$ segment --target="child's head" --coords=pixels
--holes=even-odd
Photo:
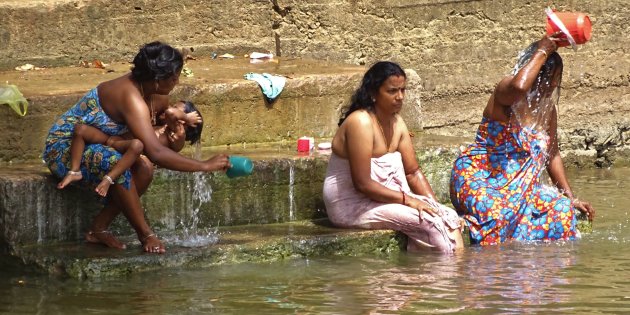
[[[185,140],[190,142],[191,145],[196,143],[200,141],[200,139],[203,127],[203,118],[201,114],[191,101],[181,101],[174,105],[186,114],[190,113],[195,112],[201,117],[201,122],[197,124],[197,125],[193,127],[189,126],[185,126],[185,130],[186,136]]]

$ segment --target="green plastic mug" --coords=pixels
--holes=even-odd
[[[229,160],[231,167],[227,170],[226,175],[231,178],[250,175],[253,171],[253,165],[252,160],[248,158],[243,156],[229,156]]]

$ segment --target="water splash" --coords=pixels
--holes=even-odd
[[[511,107],[509,129],[514,125],[520,125],[524,131],[538,138],[542,138],[547,137],[548,143],[546,147],[542,148],[538,148],[532,147],[532,150],[543,149],[542,153],[543,163],[546,164],[549,160],[549,153],[557,144],[557,131],[549,129],[557,116],[556,107],[558,103],[560,95],[560,89],[562,78],[562,62],[558,54],[552,54],[543,65],[526,96],[514,103]],[[512,74],[516,75],[530,62],[538,48],[537,42],[535,42],[519,53],[518,60],[513,69]],[[514,130],[520,130],[521,128],[517,128]]]
[[[211,201],[212,193],[212,188],[208,183],[211,175],[200,172],[192,173],[192,189],[191,216],[186,220],[182,219],[178,225],[178,234],[168,241],[173,244],[186,247],[201,247],[215,244],[218,240],[216,228],[199,228],[200,219],[199,218],[199,211],[203,205]]]
[[[294,204],[294,197],[295,175],[295,168],[294,161],[291,161],[289,165],[289,192],[288,196],[289,200],[289,220],[293,221],[295,218],[295,216],[294,211],[295,213]]]
[[[199,141],[192,145],[193,150],[192,154],[192,158],[198,160],[200,160],[202,151],[201,142]]]

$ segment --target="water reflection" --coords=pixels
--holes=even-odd
[[[79,281],[35,274],[29,270],[12,269],[0,259],[0,313],[13,314],[205,314],[209,313],[230,314],[412,314],[419,313],[442,314],[509,314],[558,312],[565,314],[630,313],[630,252],[625,248],[630,241],[628,209],[630,198],[625,189],[630,177],[630,169],[570,171],[569,176],[578,196],[592,201],[598,212],[593,232],[574,242],[536,243],[512,243],[499,246],[469,247],[460,255],[406,254],[384,257],[326,257],[291,260],[270,264],[245,264],[199,269],[170,269],[137,274],[124,279]]]
[[[460,289],[463,303],[467,309],[485,309],[500,310],[506,313],[518,313],[526,311],[534,311],[540,306],[567,303],[571,298],[571,292],[565,288],[573,281],[565,275],[568,268],[575,265],[576,257],[572,254],[573,242],[560,242],[554,243],[521,244],[517,243],[473,249],[469,251],[465,263],[462,268]]]

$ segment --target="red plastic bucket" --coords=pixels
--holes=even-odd
[[[566,28],[576,44],[583,44],[590,40],[592,32],[592,25],[589,17],[585,13],[563,12],[554,12],[555,14]],[[562,30],[560,26],[556,25],[549,16],[547,18],[546,31],[548,35],[555,33]],[[556,43],[561,47],[569,46],[570,42],[567,40]],[[564,34],[559,38],[566,37]]]

